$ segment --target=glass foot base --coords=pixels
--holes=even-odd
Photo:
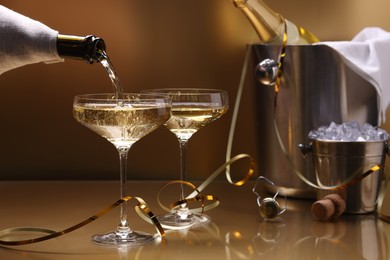
[[[209,217],[205,215],[199,215],[191,213],[183,214],[182,214],[179,209],[177,212],[169,213],[165,215],[161,216],[158,217],[159,222],[163,225],[164,228],[171,229],[177,229],[188,228],[201,224],[206,224],[206,223],[211,221]]]
[[[155,242],[156,239],[155,236],[146,233],[133,231],[124,233],[124,232],[113,231],[111,232],[93,235],[91,239],[92,241],[93,242],[99,245],[103,245],[114,246],[118,245],[137,246],[141,246]]]

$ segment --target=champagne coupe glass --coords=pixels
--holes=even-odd
[[[128,152],[132,145],[141,138],[165,123],[170,118],[171,104],[168,96],[148,94],[130,93],[125,93],[118,96],[112,93],[110,94],[91,94],[79,95],[74,98],[73,111],[74,118],[83,125],[105,138],[115,146],[119,154],[120,168],[120,193],[121,197],[127,196],[126,191],[127,169],[127,158]],[[98,244],[109,245],[121,245],[138,246],[153,242],[155,240],[155,236],[141,232],[134,231],[129,227],[127,215],[127,205],[125,201],[121,206],[119,225],[116,230],[107,233],[94,235],[91,240]]]
[[[178,139],[180,148],[180,175],[181,181],[185,181],[186,177],[186,158],[187,144],[192,135],[201,128],[217,119],[227,112],[228,108],[228,96],[226,91],[215,89],[189,88],[169,88],[165,89],[146,90],[145,93],[163,94],[168,94],[172,102],[171,118],[164,124],[170,131],[175,134]],[[191,212],[186,204],[181,204],[180,208],[158,218],[160,223],[173,228],[189,226],[208,221],[208,217],[204,215],[198,215]],[[180,197],[180,201],[185,200],[183,185],[181,185]]]

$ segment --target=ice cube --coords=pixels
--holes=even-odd
[[[355,121],[351,121],[339,125],[333,121],[329,126],[322,126],[315,130],[310,131],[308,136],[312,139],[330,140],[343,141],[385,141],[389,139],[389,135],[385,130],[378,128],[374,127],[370,124],[366,123],[362,125]]]

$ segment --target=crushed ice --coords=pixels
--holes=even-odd
[[[386,141],[389,137],[388,133],[384,130],[373,126],[367,123],[360,125],[358,122],[352,121],[340,124],[337,124],[333,122],[328,126],[322,126],[315,130],[310,131],[308,137],[311,139],[321,140],[344,141],[362,141],[360,142],[369,141]]]

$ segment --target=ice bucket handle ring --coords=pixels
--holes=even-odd
[[[298,147],[303,157],[305,158],[310,154],[313,152],[312,144],[299,144]]]
[[[265,59],[259,63],[258,64],[255,69],[255,73],[256,75],[257,81],[266,86],[273,86],[276,84],[276,80],[278,75],[278,62],[272,59]]]

